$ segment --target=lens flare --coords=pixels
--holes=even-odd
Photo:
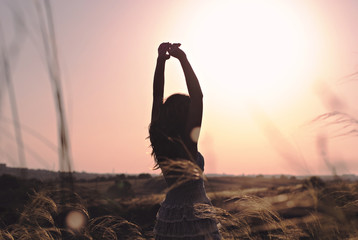
[[[194,127],[196,128],[193,128],[190,134],[191,140],[196,143],[197,142],[198,142],[199,135],[200,133],[200,129],[202,128],[198,127]]]
[[[87,221],[87,219],[85,215],[81,212],[77,211],[73,211],[69,212],[66,218],[66,226],[70,229],[76,231],[77,231],[81,230],[85,225]]]

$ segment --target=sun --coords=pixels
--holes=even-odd
[[[311,20],[309,14],[303,9],[289,1],[277,1],[252,0],[248,1],[215,1],[200,9],[195,19],[191,19],[187,40],[194,49],[189,50],[196,53],[196,64],[199,64],[199,72],[205,74],[205,84],[221,98],[231,101],[239,100],[252,101],[269,108],[282,108],[290,100],[300,95],[302,90],[307,88],[312,80],[315,69],[315,65],[318,61],[317,30]]]

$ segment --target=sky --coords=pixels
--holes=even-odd
[[[358,2],[354,0],[289,0],[181,1],[62,0],[51,1],[63,97],[69,136],[73,170],[104,173],[161,173],[152,169],[154,165],[148,137],[152,99],[152,87],[158,47],[161,42],[180,43],[200,81],[204,96],[204,110],[202,127],[198,146],[205,159],[205,172],[223,174],[358,174],[358,168],[356,147],[358,140],[356,135],[358,111],[356,107],[358,83],[355,75],[349,76],[358,71]],[[6,83],[3,52],[7,53],[24,145],[26,167],[59,170],[57,118],[55,104],[41,34],[41,20],[36,6],[44,7],[43,1],[0,0],[1,49],[0,62],[0,162],[13,167],[21,166],[18,155],[9,90]],[[187,93],[184,77],[179,62],[173,57],[166,62],[165,98],[176,92]]]

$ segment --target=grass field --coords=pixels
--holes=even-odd
[[[32,180],[23,181],[19,179],[7,177],[7,186],[12,186],[1,193],[1,239],[151,239],[156,215],[161,202],[165,196],[166,185],[162,177],[134,178],[115,178],[84,182],[75,182],[74,191],[59,191],[57,182],[45,183]],[[211,177],[206,182],[207,192],[213,203],[214,207],[210,209],[203,209],[201,205],[196,206],[199,215],[215,217],[220,223],[220,230],[224,239],[357,239],[358,213],[358,183],[338,179],[330,181],[324,181],[317,177],[313,177],[303,180],[284,177],[277,178],[259,177]],[[84,219],[81,230],[69,229],[65,223],[66,218],[70,212],[78,212]]]

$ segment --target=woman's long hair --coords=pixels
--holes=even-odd
[[[151,142],[152,152],[154,156],[156,162],[155,169],[159,168],[160,163],[166,159],[174,159],[178,158],[189,159],[188,152],[182,140],[184,133],[187,120],[189,107],[190,103],[190,97],[186,95],[182,94],[174,94],[166,99],[165,103],[161,105],[160,110],[159,117],[150,124],[149,129],[149,137]]]

